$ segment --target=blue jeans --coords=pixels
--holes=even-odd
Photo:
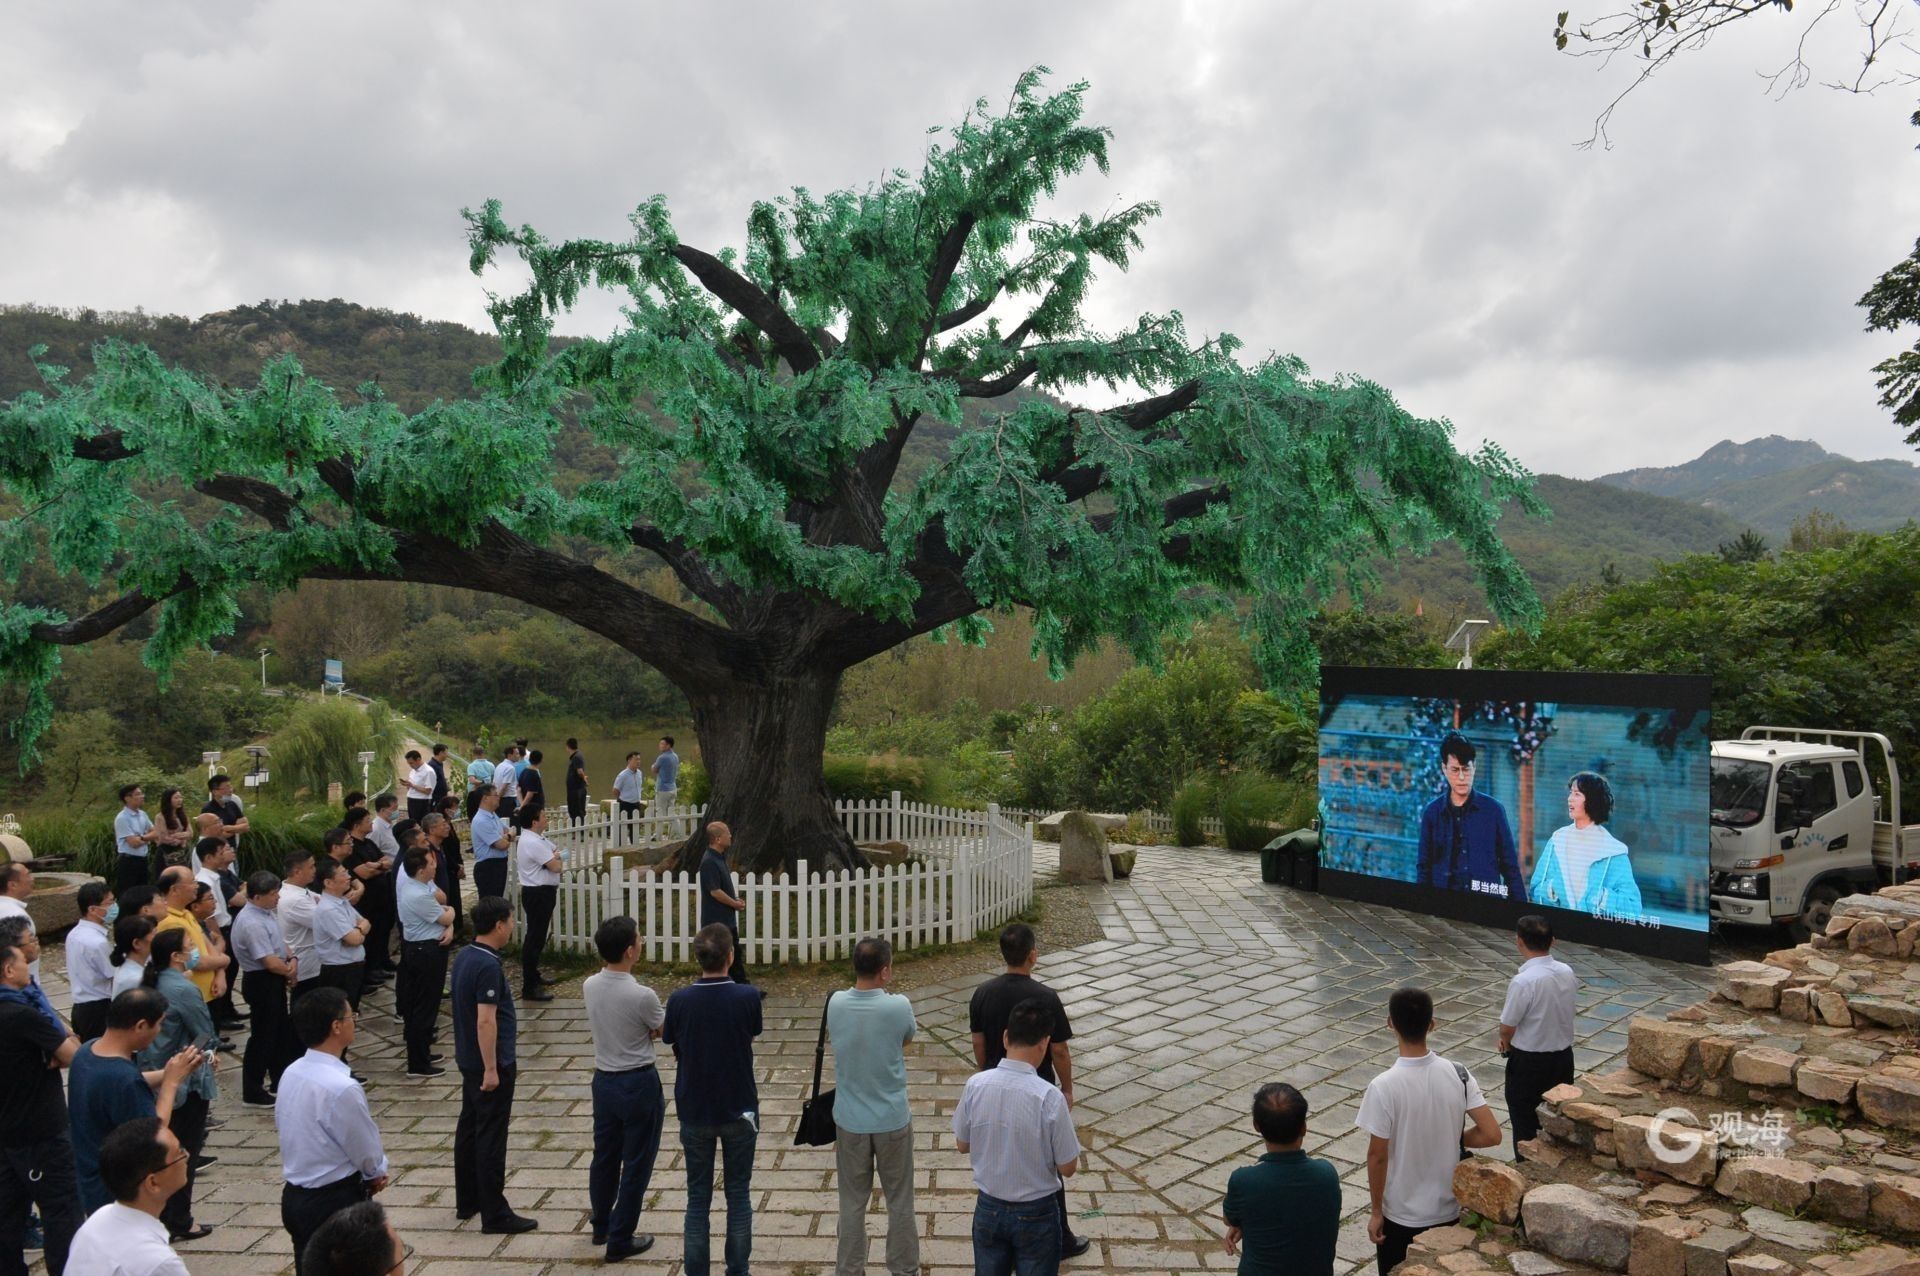
[[[755,1124],[743,1117],[715,1126],[682,1125],[680,1133],[688,1179],[688,1191],[684,1231],[684,1271],[687,1276],[709,1276],[710,1255],[709,1228],[716,1140],[724,1159],[724,1188],[727,1218],[725,1249],[726,1276],[748,1276],[752,1238],[751,1223],[751,1174],[757,1135]]]
[[[1058,1209],[1053,1195],[1026,1202],[1007,1202],[984,1193],[978,1195],[972,1228],[975,1276],[1058,1276],[1062,1242]]]
[[[663,1093],[657,1070],[647,1068],[617,1073],[595,1071],[592,1081],[593,1119],[593,1148],[589,1187],[591,1218],[594,1231],[605,1231],[610,1246],[632,1241],[661,1141],[664,1113]]]

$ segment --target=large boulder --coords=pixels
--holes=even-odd
[[[1058,880],[1062,882],[1113,882],[1114,876],[1105,831],[1093,817],[1084,812],[1075,811],[1065,813],[1059,822],[1060,842]]]
[[[1698,1048],[1700,1040],[1716,1034],[1716,1026],[1667,1020],[1641,1016],[1630,1021],[1628,1029],[1628,1064],[1634,1070],[1647,1075],[1669,1080],[1678,1080],[1692,1068],[1697,1073],[1699,1065]]]
[[[1518,1222],[1522,1200],[1529,1187],[1528,1180],[1509,1164],[1479,1156],[1471,1156],[1459,1162],[1454,1175],[1453,1191],[1456,1198],[1463,1207],[1497,1224],[1508,1225]]]
[[[1604,1197],[1570,1184],[1553,1183],[1540,1186],[1527,1193],[1522,1204],[1522,1221],[1529,1243],[1567,1261],[1615,1272],[1627,1270],[1638,1215]]]
[[[1670,1215],[1664,1215],[1641,1220],[1633,1232],[1628,1270],[1631,1276],[1687,1276],[1686,1243],[1701,1234],[1707,1226],[1704,1222]]]
[[[1051,813],[1035,823],[1036,838],[1041,841],[1057,843],[1061,841],[1063,826],[1068,816],[1077,813],[1063,810]],[[1090,819],[1104,832],[1113,832],[1123,829],[1127,823],[1127,816],[1119,814],[1076,812]]]
[[[1817,1170],[1812,1164],[1780,1157],[1744,1156],[1729,1158],[1721,1168],[1714,1187],[1719,1194],[1744,1203],[1761,1206],[1785,1214],[1793,1214],[1807,1206],[1813,1199]]]
[[[1848,1223],[1861,1223],[1867,1218],[1873,1194],[1873,1182],[1858,1171],[1842,1166],[1826,1166],[1819,1171],[1814,1183],[1814,1211],[1825,1217]]]
[[[1737,961],[1720,966],[1716,971],[1719,993],[1725,1000],[1736,1002],[1749,1009],[1765,1010],[1775,1008],[1779,1003],[1781,987],[1794,977],[1791,971],[1756,961]]]
[[[1124,847],[1110,848],[1109,857],[1114,878],[1119,879],[1126,879],[1130,877],[1137,861],[1138,847]]]
[[[1855,1088],[1855,1100],[1863,1114],[1879,1125],[1920,1132],[1920,1077],[1902,1073],[1879,1073],[1862,1076]]]
[[[1795,1085],[1800,1093],[1814,1100],[1839,1106],[1853,1101],[1856,1086],[1865,1073],[1857,1067],[1824,1059],[1809,1059],[1802,1062],[1795,1074]]]

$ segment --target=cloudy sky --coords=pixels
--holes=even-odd
[[[738,240],[748,203],[798,184],[823,192],[917,165],[929,126],[953,122],[977,96],[999,101],[1029,64],[1092,83],[1089,116],[1115,129],[1112,173],[1081,178],[1060,199],[1077,210],[1153,198],[1165,208],[1132,272],[1102,281],[1093,317],[1115,326],[1141,311],[1182,310],[1193,332],[1233,331],[1250,350],[1295,352],[1321,373],[1358,372],[1390,385],[1413,410],[1454,419],[1465,443],[1492,437],[1536,469],[1586,477],[1630,465],[1679,463],[1721,439],[1783,433],[1859,457],[1912,455],[1875,399],[1870,366],[1902,342],[1862,333],[1857,296],[1912,246],[1920,203],[1909,93],[1860,98],[1813,87],[1773,103],[1754,73],[1785,60],[1797,28],[1766,15],[1638,92],[1614,119],[1612,150],[1575,148],[1631,72],[1556,56],[1549,36],[1558,0],[1425,0],[1419,5],[1284,2],[740,3],[136,3],[10,5],[0,76],[0,300],[199,314],[265,298],[337,297],[483,326],[486,282],[467,273],[460,208],[493,196],[550,235],[620,236],[634,204],[665,192],[684,241],[712,249]],[[611,301],[595,301],[561,329],[604,332],[617,318]],[[1839,23],[1820,54],[1838,76],[1854,52]]]

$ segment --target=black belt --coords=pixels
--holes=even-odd
[[[360,1185],[364,1186],[364,1178],[355,1171],[332,1182],[316,1187],[304,1187],[290,1183],[284,1183],[285,1190],[290,1192],[318,1194],[334,1192],[350,1184]]]
[[[416,946],[427,945],[437,947],[441,946],[438,938],[431,938],[422,940],[409,940],[403,939],[403,946]]]
[[[610,1070],[595,1068],[595,1075],[618,1076],[630,1075],[655,1070],[655,1065],[650,1064],[624,1070]]]
[[[1542,1058],[1561,1055],[1569,1052],[1573,1049],[1572,1045],[1545,1051],[1532,1051],[1509,1045],[1508,1052],[1509,1056],[1537,1057]]]

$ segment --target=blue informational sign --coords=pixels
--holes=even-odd
[[[323,686],[339,688],[344,686],[343,666],[341,660],[329,659],[324,662]]]

